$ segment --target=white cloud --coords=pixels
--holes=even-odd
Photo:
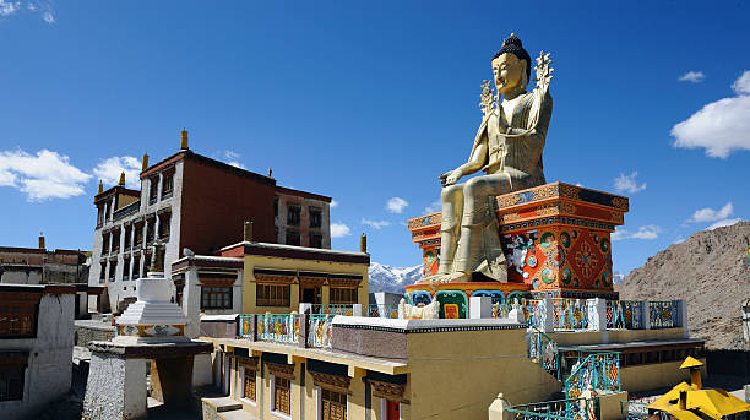
[[[732,218],[730,219],[726,219],[717,221],[710,225],[707,229],[710,230],[719,228],[732,225],[742,221],[742,219],[740,218]]]
[[[101,161],[93,170],[93,174],[98,178],[102,180],[105,187],[105,189],[118,184],[121,172],[125,172],[126,187],[134,189],[140,189],[141,184],[140,180],[141,164],[137,158],[128,156],[122,157],[111,157]]]
[[[641,239],[650,240],[658,238],[658,234],[662,232],[662,230],[659,226],[655,225],[644,225],[639,228],[638,231],[630,235],[630,238],[637,239]]]
[[[341,238],[350,234],[350,229],[346,224],[342,223],[331,223],[331,238]]]
[[[663,231],[661,227],[657,225],[650,224],[639,227],[637,231],[633,233],[629,233],[626,229],[617,227],[615,233],[610,235],[610,239],[614,241],[616,240],[631,239],[640,239],[649,240],[658,238],[658,234]]]
[[[678,78],[678,81],[684,82],[688,82],[697,83],[702,81],[705,77],[704,73],[701,71],[689,71],[689,72],[683,75]]]
[[[330,207],[333,208],[338,207],[339,203],[337,200],[332,200],[330,204]]]
[[[28,201],[40,201],[53,198],[66,198],[84,194],[84,185],[92,176],[83,172],[71,164],[69,157],[45,149],[39,152],[35,156],[21,150],[0,152],[0,185],[14,187],[26,193]]]
[[[746,71],[733,83],[732,88],[738,95],[745,94],[750,94],[750,71]]]
[[[637,172],[633,171],[630,175],[626,175],[622,173],[614,180],[614,187],[616,191],[621,192],[625,192],[633,194],[646,189],[646,183],[638,185],[636,181]]]
[[[690,219],[688,219],[688,222],[697,223],[701,223],[712,222],[728,218],[733,212],[733,204],[730,202],[728,202],[718,211],[708,207],[700,209],[694,212]]]
[[[217,159],[222,161],[228,164],[236,167],[242,169],[247,169],[243,164],[239,162],[241,155],[238,153],[231,150],[225,150],[214,154],[213,156]]]
[[[390,223],[386,221],[378,221],[380,222],[373,221],[363,218],[361,222],[361,223],[369,226],[375,229],[379,229],[385,226],[391,225],[390,224]]]
[[[0,0],[0,16],[9,16],[13,14],[19,10],[21,5],[21,1],[15,1]]]
[[[403,199],[399,197],[393,197],[387,201],[386,206],[387,210],[392,213],[402,213],[403,209],[408,206],[408,202]]]
[[[617,228],[616,226],[615,232],[610,235],[610,238],[612,241],[626,239],[627,235],[627,230],[618,226]]]
[[[54,23],[55,19],[52,13],[48,11],[45,11],[43,14],[43,20],[48,23]]]
[[[750,70],[745,72],[731,85],[737,95],[736,97],[724,98],[708,104],[687,119],[675,125],[669,133],[675,138],[674,147],[695,148],[705,148],[707,156],[725,158],[734,150],[750,150],[750,96]]]
[[[427,213],[431,213],[439,211],[441,211],[441,202],[439,201],[434,201],[428,206],[424,208],[424,212]]]

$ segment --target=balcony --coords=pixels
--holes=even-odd
[[[126,217],[133,214],[137,213],[140,208],[140,201],[136,201],[129,204],[115,211],[113,217],[113,221],[117,221]]]

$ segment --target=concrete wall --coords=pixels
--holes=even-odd
[[[90,342],[95,341],[110,341],[113,337],[115,333],[115,327],[104,322],[89,320],[80,320],[75,322],[75,346],[83,347],[87,347]]]
[[[3,418],[20,419],[47,408],[48,404],[63,395],[70,389],[71,383],[73,341],[74,337],[74,294],[44,294],[40,300],[37,333],[37,338],[0,339],[0,349],[28,349],[29,357],[25,376],[24,395],[21,401],[0,402],[0,412]]]
[[[608,331],[558,332],[546,333],[561,346],[607,343],[621,343],[635,341],[662,340],[684,338],[686,333],[682,327],[676,328],[668,328],[653,330],[626,330]]]
[[[84,418],[99,420],[134,418],[128,416],[134,413],[143,413],[146,406],[146,361],[141,359],[127,359],[114,355],[104,353],[94,352],[92,356],[85,398],[83,404]]]
[[[620,373],[621,383],[621,388],[630,392],[636,392],[671,386],[683,381],[690,383],[690,378],[689,371],[678,369],[683,361],[667,362],[668,363],[648,364],[631,366],[621,369]],[[704,364],[701,370],[704,378],[706,377],[706,372],[705,359],[700,359]]]
[[[526,331],[522,329],[513,330],[427,333],[408,334],[409,380],[411,392],[408,398],[412,404],[406,406],[402,405],[402,416],[409,415],[403,418],[478,419],[486,419],[488,408],[500,391],[511,404],[518,404],[548,400],[552,393],[561,390],[561,384],[544,370],[540,365],[533,362],[527,356],[526,342],[524,338]]]
[[[5,265],[2,272],[0,275],[0,283],[27,284],[38,284],[42,283],[43,275],[43,267]]]

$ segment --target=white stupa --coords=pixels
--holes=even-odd
[[[137,301],[129,305],[123,314],[116,321],[118,334],[112,341],[119,344],[186,342],[191,340],[184,335],[185,327],[189,322],[182,310],[177,304],[170,302],[170,280],[164,277],[163,272],[149,271],[146,278],[140,278],[136,281]],[[155,257],[151,267],[163,267],[163,249],[157,246],[154,253]]]

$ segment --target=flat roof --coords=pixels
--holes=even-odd
[[[298,246],[293,245],[269,243],[249,241],[245,241],[230,245],[229,245],[221,249],[220,251],[230,250],[244,245],[247,255],[247,249],[289,251],[293,251],[325,255],[349,256],[358,257],[368,257],[369,261],[369,254],[361,252],[346,251]],[[248,255],[256,255],[252,253]]]
[[[312,348],[301,348],[296,345],[272,343],[266,342],[254,342],[246,339],[226,338],[200,337],[199,339],[203,341],[211,341],[218,344],[223,344],[228,346],[273,353],[282,353],[291,356],[318,359],[331,363],[335,363],[363,369],[371,370],[391,375],[395,375],[408,373],[407,364],[402,362],[386,359],[347,353],[337,352],[328,349]]]
[[[705,340],[697,338],[687,338],[683,339],[652,340],[644,341],[634,341],[619,343],[608,343],[566,346],[559,346],[559,351],[584,351],[603,352],[607,351],[620,352],[627,352],[631,350],[647,348],[670,347],[684,347],[697,344],[704,344]]]

